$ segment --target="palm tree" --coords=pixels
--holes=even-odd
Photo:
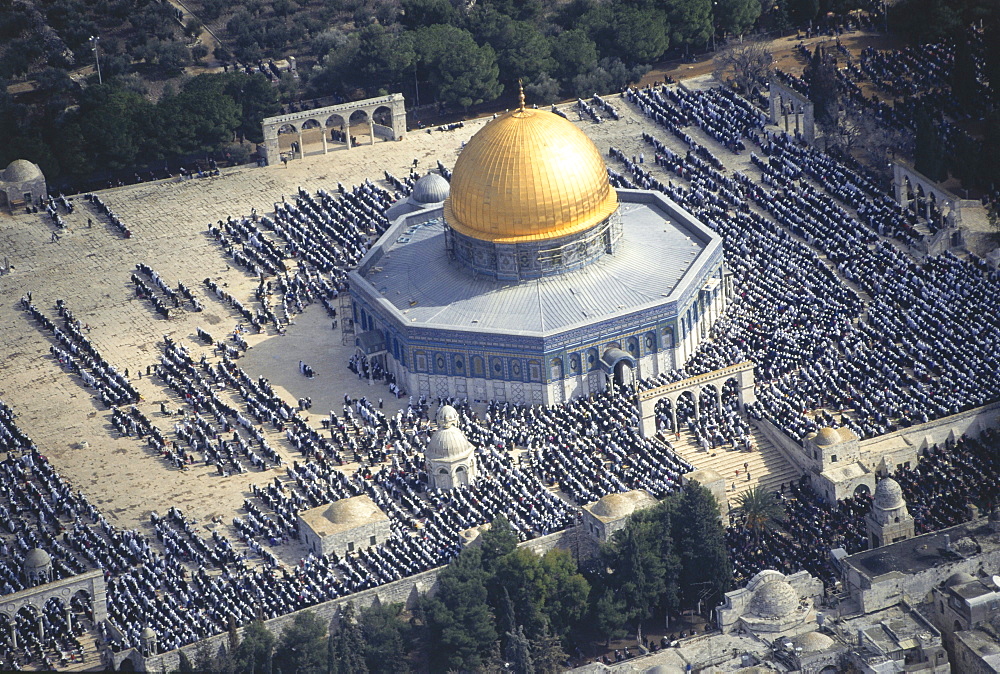
[[[755,539],[759,542],[760,533],[773,521],[780,520],[784,515],[784,508],[773,494],[760,485],[756,485],[750,489],[739,494],[736,499],[739,509],[743,512],[745,526],[753,531]]]

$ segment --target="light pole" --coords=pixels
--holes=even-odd
[[[99,80],[99,84],[103,84],[100,66],[99,57],[98,46],[99,40],[99,36],[92,36],[89,38],[95,57],[96,67]]]

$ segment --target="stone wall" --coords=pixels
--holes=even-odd
[[[376,601],[382,604],[403,603],[408,609],[413,607],[419,595],[426,593],[433,594],[437,588],[437,578],[443,566],[407,578],[320,604],[266,621],[265,625],[277,638],[300,612],[312,612],[332,628],[341,607],[351,601],[357,609],[368,607]],[[137,653],[130,655],[128,651],[118,654],[117,660],[130,659],[143,662],[136,670],[150,672],[171,671],[177,668],[182,650],[193,663],[201,643],[205,643],[213,653],[227,644],[229,634],[220,634],[182,648],[143,659]],[[582,541],[581,527],[574,527],[527,541],[518,545],[541,555],[549,550],[557,548],[569,550],[577,561],[588,556],[591,548]],[[241,636],[244,628],[239,628]]]

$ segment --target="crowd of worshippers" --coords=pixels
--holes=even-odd
[[[87,386],[96,390],[99,398],[108,408],[137,402],[140,396],[129,380],[127,370],[122,374],[103,358],[84,333],[86,326],[76,319],[61,299],[56,302],[57,312],[63,320],[62,328],[58,326],[32,303],[30,291],[20,299],[20,306],[32,316],[42,330],[51,334],[57,342],[50,347],[50,352],[63,368],[78,375]]]
[[[184,298],[191,302],[194,311],[201,311],[202,307],[190,290],[180,283],[177,290],[170,287],[160,276],[157,272],[147,265],[138,262],[136,266],[136,272],[131,273],[131,281],[135,289],[135,294],[137,298],[149,300],[160,315],[164,318],[169,318],[171,308],[179,309]],[[148,277],[155,287],[155,289],[142,276]],[[161,298],[160,294],[164,295],[166,299]]]
[[[622,158],[631,175],[611,174],[623,187],[638,184],[660,190],[694,212],[700,220],[723,236],[727,262],[735,281],[737,295],[686,366],[639,384],[645,389],[748,360],[755,361],[760,392],[751,414],[769,419],[797,440],[818,429],[817,418],[851,427],[862,439],[981,405],[1000,396],[996,370],[1000,331],[991,308],[1000,287],[1000,275],[974,255],[963,260],[947,253],[920,261],[886,241],[887,236],[904,244],[913,240],[911,217],[885,198],[870,175],[824,153],[807,149],[786,134],[767,132],[754,126],[759,117],[717,95],[712,100],[727,127],[746,129],[744,139],[765,157],[778,159],[780,170],[758,158],[759,181],[742,171],[725,176],[706,163],[661,153],[680,180],[664,184],[646,168]],[[684,141],[684,114],[663,91],[648,89],[628,91],[625,97]],[[859,284],[873,300],[864,302],[846,281]],[[659,153],[667,146],[649,135],[648,140]],[[693,100],[708,93],[688,91],[683,95]],[[858,215],[853,217],[840,201],[844,200]]]
[[[595,123],[599,123],[603,122],[605,118],[616,120],[620,119],[620,115],[615,107],[595,93],[589,102],[581,98],[577,98],[576,106],[580,119],[589,118]]]
[[[761,570],[770,569],[791,573],[804,569],[823,580],[828,589],[834,587],[838,578],[828,559],[832,549],[843,548],[849,555],[867,549],[864,518],[871,509],[871,494],[861,493],[833,504],[826,502],[811,489],[804,479],[783,484],[775,495],[784,507],[784,516],[777,526],[755,531],[747,527],[738,511],[731,514],[726,536],[736,584],[741,586]],[[892,476],[900,485],[918,535],[962,523],[970,518],[970,503],[987,512],[1000,504],[1000,483],[995,479],[1000,469],[1000,432],[989,429],[976,438],[966,436],[927,449],[917,465],[898,469]]]
[[[91,193],[87,193],[83,198],[94,206],[98,212],[106,216],[111,225],[125,238],[131,238],[132,234],[131,230],[117,214],[109,207],[108,207],[98,195]]]

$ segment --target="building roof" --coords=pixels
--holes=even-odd
[[[367,494],[338,500],[332,503],[300,512],[299,517],[317,536],[324,537],[353,529],[358,527],[383,521],[388,522],[388,518]]]
[[[748,608],[751,613],[760,617],[777,619],[786,617],[798,608],[800,598],[798,592],[785,580],[772,579],[758,586],[754,593]]]
[[[450,183],[444,177],[437,173],[433,172],[429,173],[418,179],[415,184],[410,197],[414,202],[421,204],[427,204],[440,203],[445,201],[449,195],[450,191]]]
[[[692,219],[672,216],[671,208],[682,210],[660,194],[630,190],[621,192],[623,234],[616,251],[587,266],[558,275],[517,282],[500,281],[471,273],[462,264],[449,260],[443,222],[430,211],[423,222],[402,221],[373,248],[353,275],[352,288],[366,285],[394,307],[403,326],[421,326],[496,334],[542,335],[628,314],[642,308],[678,301],[701,287],[704,281],[702,272],[721,254],[721,241],[709,230]]]
[[[592,504],[585,506],[592,514],[602,520],[609,521],[618,520],[630,516],[636,511],[656,504],[657,500],[645,490],[634,490],[629,492],[608,494]]]
[[[885,510],[890,510],[905,506],[901,487],[894,479],[887,477],[878,482],[874,491],[873,500],[875,506]]]
[[[912,575],[946,564],[951,564],[963,556],[967,547],[974,553],[977,545],[982,552],[1000,547],[1000,541],[994,540],[985,517],[931,533],[925,534],[870,550],[860,552],[843,558],[842,563],[853,568],[866,577],[873,578],[894,572]],[[946,549],[950,541],[953,550]]]
[[[24,562],[24,566],[28,568],[35,569],[41,568],[51,564],[51,559],[49,555],[46,551],[39,548],[32,548],[25,555]]]
[[[11,162],[2,173],[2,179],[7,182],[18,183],[32,180],[41,176],[41,171],[38,166],[27,160],[23,159],[18,159]]]
[[[841,441],[839,433],[833,428],[829,427],[825,427],[820,429],[814,439],[815,444],[821,446],[826,446],[836,444]]]
[[[489,122],[471,138],[457,159],[451,179],[450,195],[444,206],[445,220],[457,231],[473,238],[504,243],[555,238],[581,232],[606,219],[618,207],[617,194],[610,186],[605,163],[601,153],[587,135],[568,120],[548,111],[519,108]]]
[[[465,458],[474,451],[474,447],[468,440],[463,432],[458,426],[459,416],[456,410],[450,405],[444,405],[438,411],[436,418],[438,425],[438,429],[431,438],[425,450],[425,459],[430,460],[447,461]]]

